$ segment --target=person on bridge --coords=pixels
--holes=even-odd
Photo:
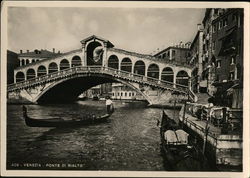
[[[113,103],[108,95],[106,98],[106,102],[107,112],[109,115],[112,111],[113,113],[113,109],[112,106],[113,108]]]

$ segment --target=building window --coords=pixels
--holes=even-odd
[[[216,44],[215,40],[212,44],[212,50],[215,50]]]
[[[131,93],[129,93],[129,98],[131,95]]]
[[[235,72],[230,72],[230,80],[234,80],[235,74]]]
[[[168,58],[170,56],[170,52],[168,50],[167,55]]]
[[[221,60],[218,60],[216,65],[218,69],[219,68],[221,67]]]
[[[236,58],[237,57],[233,56],[231,58],[231,65],[234,64],[236,64]]]
[[[174,58],[175,54],[175,50],[172,50],[172,55]]]
[[[213,27],[213,33],[216,32],[216,24],[214,24]]]
[[[127,92],[125,92],[125,97],[127,97]]]
[[[214,9],[214,14],[217,15],[218,15],[218,9]]]
[[[222,21],[219,21],[219,24],[218,29],[220,30],[222,27]]]
[[[120,96],[120,93],[118,91],[117,96]]]
[[[228,19],[226,17],[223,21],[223,25],[225,28],[228,24]]]
[[[121,96],[123,96],[123,93],[121,91]]]
[[[239,15],[238,26],[239,28],[243,23],[242,17],[240,16]]]
[[[233,21],[236,22],[237,20],[237,14],[235,14],[237,13],[233,14]]]

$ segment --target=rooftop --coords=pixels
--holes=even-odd
[[[20,57],[29,57],[44,58],[49,58],[54,57],[60,55],[61,55],[60,52],[57,53],[49,51],[45,49],[38,50],[36,49],[33,51],[28,51],[24,53],[22,53],[22,52],[17,55]]]

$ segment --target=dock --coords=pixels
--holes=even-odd
[[[231,169],[235,171],[242,171],[242,151],[243,145],[242,132],[241,128],[241,132],[233,129],[234,128],[228,128],[227,133],[223,133],[223,129],[221,125],[216,126],[212,123],[210,119],[201,119],[196,116],[194,112],[193,114],[192,111],[193,107],[198,105],[193,103],[189,103],[185,105],[187,106],[183,106],[179,114],[179,121],[185,130],[190,134],[198,138],[198,144],[203,147],[204,153],[211,161],[220,170],[224,170]],[[185,107],[185,112],[183,111]]]

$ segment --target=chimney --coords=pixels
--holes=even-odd
[[[197,30],[200,31],[201,29],[201,24],[197,24]]]
[[[22,50],[20,50],[20,54],[22,54]]]
[[[55,53],[55,48],[53,48],[53,53]]]
[[[27,50],[27,53],[29,53],[29,50]]]

